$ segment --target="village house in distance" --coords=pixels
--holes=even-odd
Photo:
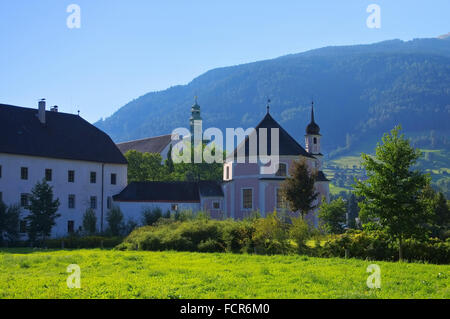
[[[22,205],[20,232],[25,236],[26,225],[23,218],[28,214],[26,208],[31,190],[36,184],[44,179],[53,186],[54,197],[60,199],[59,216],[52,231],[52,237],[62,237],[81,229],[83,214],[89,208],[95,211],[98,222],[97,227],[100,232],[107,228],[105,219],[107,210],[114,206],[120,207],[126,220],[141,221],[142,209],[159,207],[164,213],[185,210],[206,211],[214,218],[243,218],[254,211],[259,211],[263,216],[275,210],[284,209],[279,186],[288,175],[293,161],[301,157],[306,160],[311,169],[319,172],[315,187],[320,194],[319,199],[329,200],[329,182],[321,170],[323,164],[320,149],[320,128],[315,122],[313,105],[311,109],[311,123],[306,127],[305,149],[278,124],[267,109],[267,113],[252,134],[258,134],[260,128],[268,128],[268,150],[270,150],[270,128],[279,128],[279,145],[280,165],[275,174],[263,174],[261,163],[236,163],[234,155],[242,147],[248,155],[248,136],[225,161],[223,181],[177,182],[127,182],[127,162],[123,154],[129,150],[160,153],[166,159],[172,142],[171,135],[166,135],[122,143],[116,145],[109,136],[77,115],[58,112],[57,105],[47,112],[45,100],[40,100],[37,109],[0,104],[0,199],[7,205]],[[194,123],[201,126],[200,107],[196,101],[191,110],[191,131]],[[318,224],[317,209],[306,216],[314,225]]]

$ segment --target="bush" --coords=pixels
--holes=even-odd
[[[395,240],[393,243],[385,232],[377,230],[378,231],[350,231],[344,234],[332,236],[328,239],[319,254],[325,257],[345,257],[345,249],[348,249],[350,257],[361,258],[365,259],[394,261],[398,259],[398,244]],[[411,261],[422,261],[446,264],[450,262],[450,241],[445,242],[437,239],[429,239],[425,241],[420,241],[409,239],[404,241],[404,259]]]
[[[161,217],[162,219],[162,211],[159,207],[154,209],[147,208],[142,211],[142,224],[145,225],[152,225],[156,223]]]
[[[290,244],[288,239],[287,224],[283,223],[278,217],[276,212],[272,213],[273,214],[268,214],[266,218],[261,218],[254,220],[255,230],[253,235],[253,239],[255,247],[255,252],[263,254],[280,254],[287,253],[292,250],[292,246]]]
[[[228,220],[220,221],[201,218],[182,221],[176,221],[172,219],[161,219],[152,226],[146,226],[135,229],[116,249],[125,250],[143,250],[160,251],[167,250],[186,251],[272,254],[287,254],[295,252],[295,246],[298,253],[321,257],[344,257],[348,251],[349,257],[373,260],[382,260],[393,261],[397,260],[397,242],[391,242],[388,235],[381,230],[369,231],[350,230],[343,234],[333,235],[324,238],[317,230],[310,229],[307,223],[300,219],[292,218],[292,224],[283,223],[274,212],[265,218],[248,219],[240,221]],[[413,261],[423,261],[435,263],[450,263],[450,239],[445,242],[437,239],[431,239],[426,241],[406,240],[404,244],[404,258]],[[306,241],[311,238],[315,238],[316,243],[313,248],[306,245]],[[321,245],[320,240],[325,240],[325,244]]]
[[[310,228],[307,222],[302,219],[303,218],[297,217],[299,218],[291,218],[292,224],[289,231],[289,236],[297,245],[298,252],[303,252],[307,249],[306,245],[306,241],[311,237],[311,233]]]

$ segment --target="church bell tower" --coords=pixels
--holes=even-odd
[[[319,167],[316,168],[321,169],[322,158],[320,142],[321,138],[320,129],[319,124],[315,123],[314,114],[314,102],[312,102],[311,109],[311,120],[306,129],[305,141],[306,151],[312,155],[319,160]]]

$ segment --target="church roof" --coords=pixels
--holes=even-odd
[[[317,178],[316,176],[316,181],[329,181],[323,172],[324,171],[318,171]]]
[[[49,111],[45,111],[45,124],[41,123],[37,117],[38,109],[0,104],[0,153],[5,153],[52,158],[72,160],[88,161],[104,163],[127,164],[127,161],[108,135],[88,122],[78,115]]]
[[[249,157],[249,142],[250,136],[256,134],[257,138],[257,155],[260,156],[259,142],[260,128],[267,128],[267,155],[271,155],[271,128],[279,128],[279,155],[282,156],[284,155],[297,156],[301,155],[307,157],[311,157],[301,145],[285,130],[281,126],[268,112],[261,122],[257,125],[255,129],[250,135],[246,137],[244,141],[240,143],[230,156],[236,158],[239,150],[245,149],[245,157]]]
[[[137,140],[126,142],[120,143],[116,145],[124,155],[128,150],[134,150],[143,153],[161,153],[171,142],[171,134],[161,136],[153,137]]]

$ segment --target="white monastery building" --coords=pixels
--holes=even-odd
[[[26,225],[23,219],[28,213],[24,207],[28,204],[28,197],[36,183],[45,179],[53,188],[55,198],[59,198],[60,204],[58,212],[62,215],[56,221],[56,225],[52,230],[52,237],[61,237],[81,229],[84,212],[90,208],[96,212],[98,231],[106,229],[106,211],[112,204],[112,196],[121,192],[127,186],[127,161],[109,136],[77,115],[60,113],[56,106],[46,111],[45,100],[40,100],[38,109],[26,108],[0,104],[0,198],[7,205],[19,204],[22,208],[21,219],[21,233],[25,232]]]

